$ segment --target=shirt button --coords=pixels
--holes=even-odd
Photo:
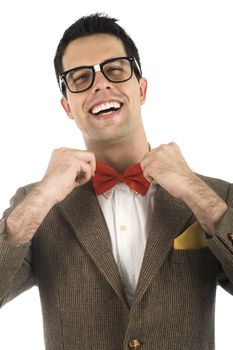
[[[120,231],[126,231],[126,225],[120,225],[119,228]]]
[[[233,243],[233,233],[229,233],[228,235],[229,241],[230,239]]]
[[[137,339],[133,339],[129,341],[128,345],[129,349],[136,350],[140,348],[140,343]]]

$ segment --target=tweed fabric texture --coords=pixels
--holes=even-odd
[[[0,233],[0,301],[2,305],[35,284],[39,289],[42,307],[46,350],[127,350],[130,339],[138,339],[141,350],[214,350],[214,325],[216,288],[218,284],[233,294],[233,246],[228,234],[233,232],[233,187],[224,181],[202,177],[230,206],[213,237],[206,240],[208,245],[201,249],[177,250],[173,248],[173,240],[197,220],[192,212],[183,202],[170,196],[166,191],[159,187],[155,194],[155,206],[143,262],[136,292],[131,309],[127,304],[119,274],[112,252],[110,239],[107,227],[95,194],[90,183],[76,189],[60,203],[52,208],[40,226],[31,243],[18,247],[13,247],[4,240],[4,219],[1,224]],[[12,202],[10,209],[3,214],[5,218],[15,206],[34,185],[19,189]]]

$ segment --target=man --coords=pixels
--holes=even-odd
[[[233,286],[233,187],[226,182],[197,175],[187,165],[178,146],[174,143],[150,149],[141,118],[141,105],[145,102],[147,82],[142,76],[138,51],[132,40],[118,24],[116,20],[103,15],[95,14],[80,19],[67,29],[59,44],[54,61],[58,81],[63,95],[61,102],[69,118],[74,119],[84,138],[87,151],[63,148],[54,151],[43,179],[36,184],[19,189],[1,222],[1,269],[0,299],[2,305],[23,291],[36,284],[39,288],[43,314],[46,350],[98,349],[105,350],[133,349],[180,350],[195,350],[214,349],[214,316],[216,287],[218,283],[232,294]]]

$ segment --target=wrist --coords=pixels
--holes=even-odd
[[[29,243],[32,239],[41,223],[47,214],[54,204],[55,203],[51,200],[46,192],[45,188],[39,183],[28,193],[24,200],[19,203],[10,214],[6,219],[6,223],[4,235],[6,241],[14,245],[21,245]]]
[[[30,244],[31,240],[32,239],[28,239],[24,237],[17,237],[11,236],[8,232],[8,228],[6,228],[6,232],[3,235],[3,239],[9,244],[16,247],[25,245]]]
[[[52,207],[57,203],[56,196],[53,192],[55,192],[56,191],[52,191],[52,186],[45,181],[42,181],[38,183],[28,195],[27,199],[31,201],[32,200],[37,207],[51,208]]]
[[[31,230],[23,230],[21,226],[21,222],[20,222],[12,215],[11,215],[6,219],[5,224],[5,229],[3,235],[5,241],[13,245],[22,245],[30,243],[33,237],[33,234],[29,231]]]
[[[201,179],[197,177],[197,181],[195,181],[195,185],[191,186],[189,190],[182,199],[192,211],[201,225],[207,233],[212,234],[216,232],[218,226],[228,207],[226,203]]]

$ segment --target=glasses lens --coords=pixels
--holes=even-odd
[[[82,91],[87,89],[91,86],[93,78],[93,73],[92,69],[88,68],[84,68],[75,70],[73,70],[66,75],[66,80],[69,90],[73,92],[77,92]]]
[[[103,67],[103,71],[106,78],[113,82],[122,82],[128,80],[132,75],[132,68],[131,64],[129,60],[124,58],[120,58],[122,59],[117,59],[110,62],[106,62],[102,67]]]

